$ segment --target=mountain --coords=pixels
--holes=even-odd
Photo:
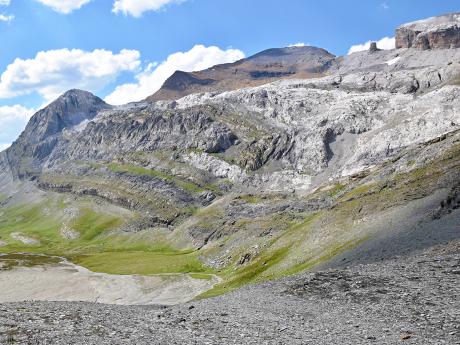
[[[412,47],[422,49],[441,49],[460,48],[460,12],[458,13],[453,13],[442,16],[434,17],[406,24],[399,27],[396,31],[396,48],[408,48]]]
[[[170,100],[178,99],[193,93],[204,92],[219,92],[260,85],[281,79],[292,78],[310,78],[323,76],[333,62],[335,57],[324,49],[308,46],[303,47],[293,47],[269,49],[242,60],[233,63],[218,65],[203,71],[189,73],[181,71],[177,71],[169,78],[165,82],[161,89],[147,99],[147,101]]]
[[[111,109],[111,107],[99,98],[86,91],[76,90],[70,90],[64,94],[45,108],[36,113],[31,119],[27,125],[24,131],[11,147],[5,152],[12,172],[15,177],[22,178],[32,174],[51,153],[55,147],[60,135],[65,129],[74,127],[80,124],[86,120],[91,120],[101,111],[107,109]]]
[[[299,47],[268,50],[241,61],[194,73],[176,72],[159,92],[146,101],[113,108],[88,92],[71,90],[33,116],[25,130],[14,144],[0,155],[0,250],[7,252],[36,252],[62,256],[95,271],[121,274],[192,273],[218,274],[222,281],[202,297],[225,293],[247,284],[274,279],[311,269],[336,267],[390,258],[460,238],[460,48],[456,47],[457,35],[445,37],[445,26],[450,27],[452,15],[424,22],[424,30],[434,37],[444,37],[442,43],[388,50],[371,49],[338,58],[319,48]]]

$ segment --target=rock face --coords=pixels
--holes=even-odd
[[[435,17],[406,24],[399,27],[396,31],[396,48],[415,48],[424,50],[431,49],[445,49],[460,48],[460,12],[446,15]]]

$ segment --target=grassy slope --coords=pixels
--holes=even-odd
[[[111,232],[126,221],[123,217],[112,213],[92,210],[89,204],[81,207],[76,218],[68,222],[63,219],[62,214],[63,204],[60,198],[32,205],[23,205],[3,209],[0,214],[0,240],[9,243],[0,248],[0,252],[5,253],[25,252],[34,253],[44,253],[50,255],[63,256],[94,271],[119,274],[143,274],[166,273],[207,272],[195,254],[188,252],[183,252],[170,248],[163,242],[162,238],[148,239],[135,235],[128,237]],[[60,234],[64,222],[81,236],[73,240],[66,239]],[[39,241],[37,245],[28,245],[12,238],[11,233],[17,233]]]
[[[225,280],[213,289],[205,293],[201,297],[208,297],[218,295],[235,289],[247,284],[277,278],[312,268],[366,241],[372,234],[368,232],[361,232],[357,224],[366,219],[371,219],[388,210],[404,205],[411,201],[428,196],[437,188],[441,180],[457,180],[460,169],[460,144],[456,144],[438,159],[423,167],[417,168],[407,173],[392,173],[382,180],[377,179],[379,172],[375,172],[374,182],[368,182],[369,178],[361,182],[352,182],[348,186],[341,184],[333,186],[324,190],[328,195],[336,197],[337,202],[333,208],[308,215],[303,222],[293,225],[274,240],[269,247],[251,262],[237,270],[230,268],[220,273]],[[249,200],[254,203],[253,198]]]
[[[330,209],[302,215],[303,219],[291,219],[279,214],[273,214],[264,219],[237,219],[234,226],[241,227],[240,231],[212,243],[200,251],[182,251],[174,247],[167,234],[157,231],[148,236],[144,234],[120,234],[113,231],[124,222],[126,217],[88,203],[71,205],[80,209],[78,216],[69,225],[82,235],[76,240],[66,240],[59,234],[64,220],[62,210],[67,207],[59,196],[35,205],[22,205],[0,210],[0,240],[8,241],[8,245],[0,248],[0,252],[10,253],[23,251],[65,256],[77,263],[95,271],[120,274],[189,273],[217,273],[224,281],[201,297],[208,297],[227,292],[247,284],[280,277],[314,267],[366,240],[369,234],[361,232],[356,224],[381,212],[428,195],[437,187],[439,181],[451,173],[460,171],[460,144],[456,144],[440,158],[423,167],[416,168],[408,173],[392,173],[383,178],[379,177],[379,171],[363,179],[351,180],[325,188],[320,192],[335,200],[335,205]],[[199,258],[223,249],[232,236],[247,237],[241,247],[228,249],[233,259],[218,272],[204,266]],[[225,208],[225,202],[219,207],[212,207],[196,212],[192,224],[205,228],[221,218]],[[245,233],[253,227],[268,228],[276,223],[282,230],[262,244]],[[40,241],[39,245],[27,245],[11,239],[11,232],[18,232]],[[248,262],[241,265],[236,262],[254,244],[260,245],[262,249]],[[228,198],[228,203],[237,198],[251,204],[263,203],[263,198],[254,195]],[[142,170],[131,173],[148,173]],[[127,168],[117,166],[116,170]],[[187,231],[185,225],[181,231]]]

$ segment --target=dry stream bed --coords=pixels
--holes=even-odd
[[[37,254],[21,253],[14,254],[0,254],[0,285],[2,292],[0,296],[0,303],[30,301],[93,302],[123,305],[173,305],[187,302],[212,288],[219,280],[218,276],[210,275],[206,277],[209,279],[195,279],[192,274],[183,274],[179,273],[169,274],[141,275],[115,275],[103,273],[95,273],[81,266],[76,265],[63,258]]]

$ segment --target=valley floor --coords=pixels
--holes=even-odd
[[[0,305],[0,344],[316,344],[460,344],[460,241],[457,240],[412,254],[369,264],[307,273],[264,284],[249,286],[226,295],[173,307],[120,306],[80,303],[17,303]]]

